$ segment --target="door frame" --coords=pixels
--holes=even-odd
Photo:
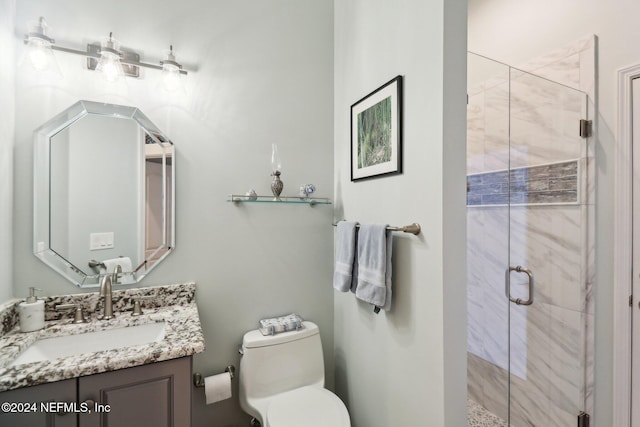
[[[613,306],[613,372],[613,426],[630,426],[631,418],[631,365],[632,311],[629,305],[629,298],[632,293],[632,261],[633,238],[631,233],[633,217],[633,170],[632,97],[632,81],[640,76],[640,63],[618,70],[618,130],[615,161],[615,179],[614,192],[615,196],[614,227],[614,283]],[[637,296],[633,302],[635,304],[639,298]],[[635,166],[640,169],[640,164]]]

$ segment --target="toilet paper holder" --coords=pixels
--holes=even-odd
[[[197,372],[193,374],[193,382],[194,386],[200,388],[204,388],[205,384],[204,382],[204,378],[202,374],[198,372]],[[230,365],[225,368],[225,372],[228,372],[232,380],[234,379],[235,375],[235,370],[236,370],[235,366],[231,365]]]

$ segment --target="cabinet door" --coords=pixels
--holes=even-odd
[[[0,393],[0,403],[15,403],[14,407],[9,407],[10,410],[20,410],[20,412],[5,412],[4,406],[0,413],[0,426],[23,427],[77,427],[77,416],[73,411],[77,411],[76,398],[76,379],[61,381],[7,391]],[[41,405],[42,402],[54,402],[58,407],[50,405]],[[25,412],[23,403],[29,405],[29,412]],[[72,412],[66,413],[64,406]]]
[[[191,422],[191,357],[177,359],[79,378],[78,383],[78,394],[79,402],[84,402],[95,409],[88,413],[79,414],[79,418],[81,427],[98,427],[102,426],[129,427],[151,426],[158,427],[189,427]]]

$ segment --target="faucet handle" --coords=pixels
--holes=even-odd
[[[139,316],[145,313],[142,312],[141,301],[154,299],[156,297],[152,296],[138,296],[131,299],[133,299],[133,303],[132,316]]]
[[[73,323],[76,324],[85,323],[87,322],[84,315],[81,304],[61,304],[54,306],[57,311],[64,310],[74,309],[75,310]]]

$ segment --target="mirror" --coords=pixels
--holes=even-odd
[[[138,108],[85,101],[79,101],[35,130],[34,172],[34,254],[45,263],[77,286],[83,287],[98,286],[102,277],[113,272],[119,265],[122,270],[113,284],[128,284],[138,282],[174,249],[175,237],[174,215],[175,211],[175,150],[173,144]]]

